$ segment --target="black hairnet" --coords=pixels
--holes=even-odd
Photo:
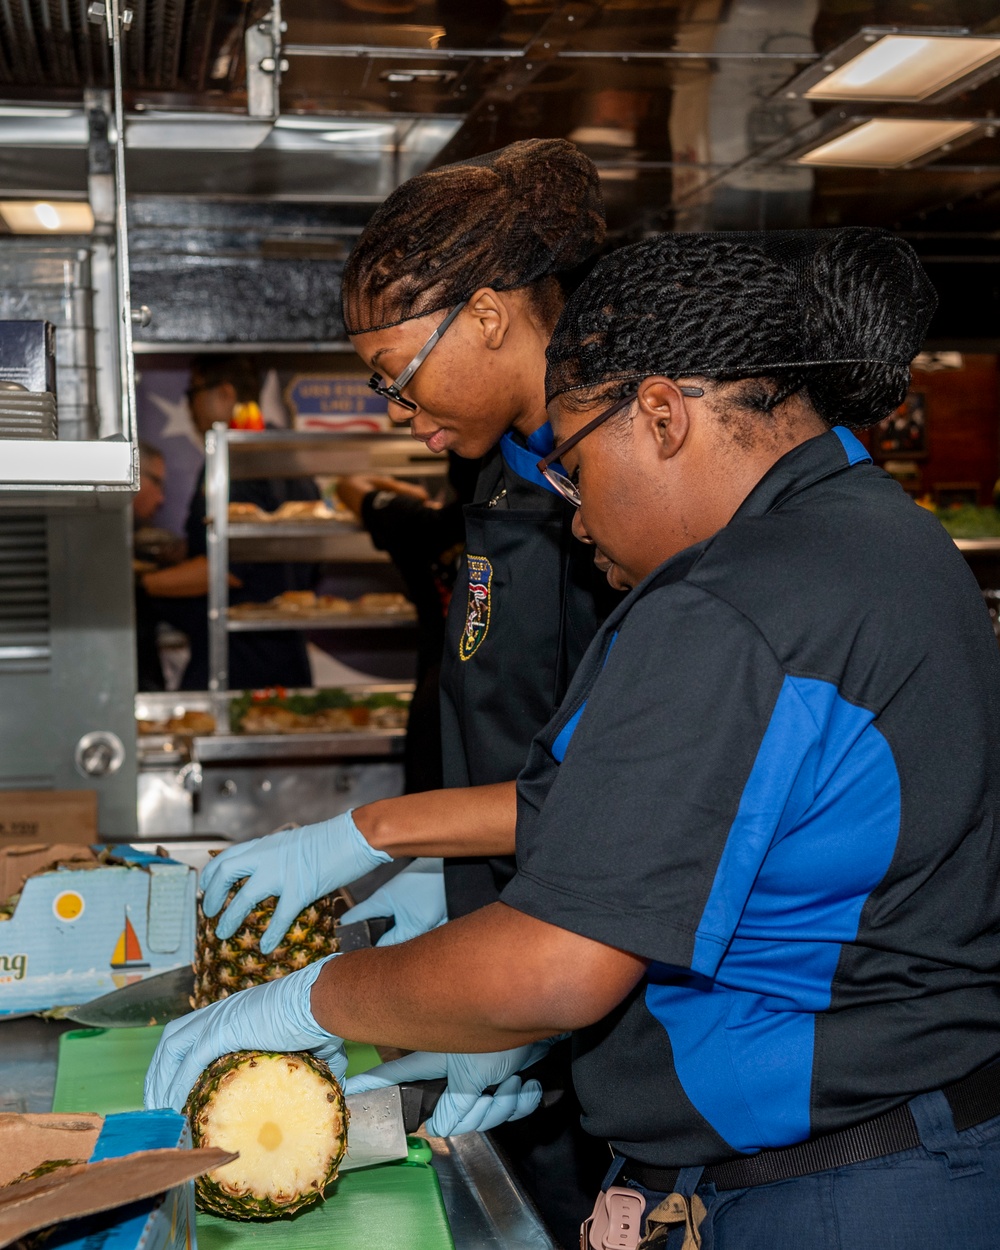
[[[936,302],[934,291],[910,245],[890,233],[872,228],[842,228],[833,230],[666,234],[620,249],[603,259],[567,303],[547,351],[546,397],[622,379],[658,374],[729,379],[789,373],[796,381],[784,393],[803,386],[818,393],[892,371],[897,379],[919,350]],[[869,415],[859,395],[847,423],[866,424],[882,418],[885,399],[880,393]]]
[[[527,286],[546,276],[573,269],[595,253],[605,236],[604,212],[596,166],[572,144],[564,140],[526,140],[477,158],[426,172],[402,184],[376,211],[348,258],[343,279],[343,316],[349,335],[388,327],[460,303],[482,286],[504,291]]]

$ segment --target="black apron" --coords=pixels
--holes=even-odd
[[[593,564],[592,551],[572,537],[573,508],[538,475],[534,463],[551,448],[552,432],[546,424],[526,441],[509,433],[483,465],[473,504],[466,507],[466,551],[449,609],[441,678],[442,737],[445,787],[458,787],[514,781],[523,766],[533,737],[552,718],[582,657],[614,598]],[[453,919],[496,901],[514,872],[514,857],[447,859],[445,873],[449,917]]]
[[[513,781],[524,766],[532,738],[551,719],[601,621],[620,599],[593,564],[592,551],[572,537],[573,508],[545,483],[534,464],[552,448],[552,430],[546,425],[525,440],[509,434],[483,465],[473,503],[466,507],[466,552],[450,604],[441,674],[442,739],[445,786],[453,787]],[[580,1127],[580,1106],[572,1091],[568,1043],[560,1043],[550,1062],[563,1065],[563,1098],[525,1119],[502,1125],[489,1135],[509,1162],[559,1243],[572,1246],[608,1164],[605,1147]],[[445,879],[449,918],[455,918],[494,902],[515,871],[514,857],[445,859]]]

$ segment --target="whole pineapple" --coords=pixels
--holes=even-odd
[[[260,940],[274,912],[277,900],[274,896],[267,898],[250,912],[239,929],[229,939],[219,939],[215,933],[216,918],[206,918],[199,900],[194,968],[195,978],[191,1007],[199,1008],[243,989],[282,977],[338,950],[335,934],[336,919],[348,904],[340,895],[329,895],[311,904],[298,915],[279,946],[269,955],[261,954]],[[230,892],[227,905],[239,888],[239,883]]]
[[[347,1147],[348,1112],[341,1087],[325,1062],[307,1053],[277,1053],[246,1051],[221,1056],[204,1071],[190,1093],[186,1107],[195,1147],[219,1147],[240,1154],[238,1159],[195,1180],[196,1201],[201,1210],[227,1218],[268,1220],[296,1212],[319,1201],[334,1178]]]

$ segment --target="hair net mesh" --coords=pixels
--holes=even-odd
[[[350,254],[343,277],[343,317],[349,335],[383,328],[460,303],[482,286],[504,291],[527,286],[549,275],[573,269],[594,254],[605,236],[604,212],[596,166],[572,144],[564,140],[526,140],[479,157],[423,173],[401,185],[376,211]]]
[[[727,379],[774,375],[788,370],[806,386],[819,367],[835,365],[868,366],[907,366],[918,352],[936,303],[935,292],[910,245],[886,231],[860,227],[802,231],[664,234],[610,253],[568,301],[547,351],[546,398],[615,380],[656,374]]]

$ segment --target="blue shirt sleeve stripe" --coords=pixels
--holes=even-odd
[[[856,939],[864,905],[887,871],[895,852],[901,817],[900,782],[892,752],[869,711],[845,701],[831,682],[786,676],[769,721],[724,848],[698,930],[691,973],[655,964],[650,969],[645,1000],[648,1009],[669,1035],[677,1075],[694,1107],[735,1150],[747,1152],[802,1141],[810,1135],[815,1018],[828,1009],[843,944]]]
[[[835,426],[832,431],[839,439],[847,456],[849,465],[867,462],[872,463],[872,457],[855,435],[844,426]]]
[[[554,759],[561,764],[565,757],[566,751],[587,705],[587,699],[582,704],[570,718],[559,733],[553,743],[551,753]],[[602,668],[606,664],[612,648],[618,636],[618,632],[611,633],[602,662]]]

